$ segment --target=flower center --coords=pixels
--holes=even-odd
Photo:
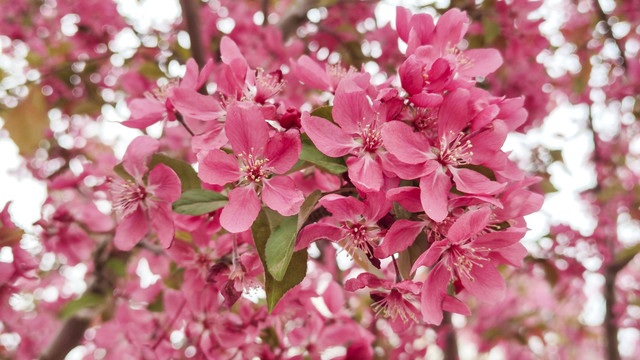
[[[471,273],[473,266],[483,267],[484,264],[488,262],[489,259],[477,253],[480,252],[487,252],[491,249],[483,248],[473,248],[462,245],[452,245],[449,249],[449,255],[447,263],[447,269],[453,273],[454,277],[459,276],[464,276],[473,282],[475,280]]]
[[[470,164],[473,153],[471,150],[472,146],[470,140],[463,141],[464,133],[459,133],[455,139],[451,142],[448,141],[447,136],[443,137],[440,143],[440,161],[445,165],[452,165],[457,166]]]
[[[413,297],[410,293],[404,295],[394,288],[390,292],[388,295],[381,294],[382,298],[372,304],[372,306],[376,316],[381,316],[395,320],[399,317],[404,324],[411,320],[417,323],[418,322],[417,311],[411,301],[413,301]]]
[[[377,128],[373,127],[369,124],[362,128],[361,129],[361,137],[363,142],[362,147],[365,152],[374,153],[378,148],[382,146],[382,140],[380,132]]]
[[[282,78],[282,72],[279,70],[266,74],[263,69],[260,68],[256,70],[255,87],[256,85],[256,94],[254,100],[259,103],[264,104],[266,100],[270,99],[283,89],[285,83]]]
[[[255,156],[251,153],[248,154],[243,152],[244,153],[238,154],[238,158],[242,161],[241,171],[244,175],[242,182],[253,182],[260,183],[262,179],[269,175],[271,172],[265,164],[270,160],[261,157]]]
[[[139,205],[144,201],[148,194],[145,188],[141,185],[129,181],[115,180],[109,180],[110,190],[113,196],[113,208],[125,215],[129,214],[136,210]]]
[[[346,232],[344,248],[350,255],[354,256],[357,248],[370,257],[373,256],[374,249],[377,247],[378,234],[379,230],[376,226],[367,227],[365,224],[357,223],[343,222],[342,227]]]

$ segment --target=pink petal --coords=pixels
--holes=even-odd
[[[264,155],[266,159],[268,159],[267,165],[272,168],[275,173],[279,174],[283,174],[294,166],[298,160],[300,155],[302,145],[300,140],[299,131],[295,130],[287,130],[289,131],[277,133],[268,141]]]
[[[198,120],[207,121],[218,119],[225,114],[218,101],[210,95],[203,95],[192,89],[180,88],[173,88],[170,92],[170,96],[171,102],[180,113],[185,117]]]
[[[180,83],[180,87],[196,90],[198,74],[199,74],[199,69],[198,65],[194,59],[190,57],[186,64],[186,71],[184,76]]]
[[[219,149],[228,143],[228,140],[225,133],[223,124],[215,121],[215,124],[205,132],[196,136],[192,137],[191,144],[192,150],[197,153],[211,149]]]
[[[195,90],[199,89],[205,84],[209,77],[213,69],[214,64],[213,59],[209,59],[205,65],[203,67],[198,76],[197,82],[195,87],[194,88]]]
[[[383,181],[382,169],[379,163],[375,160],[367,153],[366,153],[359,157],[350,157],[347,159],[348,173],[350,179],[356,188],[364,192],[375,192],[380,191]]]
[[[425,176],[420,179],[421,203],[426,214],[432,219],[437,222],[443,221],[448,216],[448,195],[452,184],[448,175],[444,173],[441,169],[437,169],[437,170]]]
[[[298,213],[301,205],[304,201],[304,196],[302,192],[295,187],[295,183],[287,176],[277,176],[263,181],[264,186],[262,190],[262,200],[267,206],[284,216],[291,216]]]
[[[459,67],[458,72],[462,75],[468,77],[486,76],[494,72],[502,65],[503,61],[502,57],[499,51],[495,49],[471,49],[463,52],[463,56],[469,60],[467,64]]]
[[[224,229],[232,233],[237,233],[249,230],[257,217],[261,207],[260,201],[254,189],[250,186],[236,188],[229,192],[229,202],[222,210],[220,218],[220,223]]]
[[[414,132],[410,126],[400,121],[392,121],[383,125],[381,134],[385,148],[401,161],[410,164],[418,164],[436,158],[435,154],[431,151],[431,147],[426,137],[421,133]]]
[[[171,204],[167,203],[154,201],[148,201],[149,211],[149,219],[151,227],[155,232],[161,245],[165,248],[169,248],[173,241],[175,231],[174,228],[174,222],[172,216]]]
[[[500,263],[506,263],[511,265],[515,267],[521,267],[523,263],[523,259],[528,255],[528,251],[523,245],[519,243],[514,244],[500,249],[492,253],[492,255],[497,254],[501,259]]]
[[[485,234],[481,235],[473,241],[473,246],[477,248],[482,247],[487,248],[492,250],[507,247],[519,242],[518,241],[526,234],[526,229],[522,228],[511,228],[501,231],[496,232],[492,232]]]
[[[245,59],[240,50],[234,41],[227,36],[223,36],[220,43],[220,47],[221,59],[225,64],[229,65],[233,68],[237,78],[244,78],[248,66]]]
[[[488,225],[491,214],[491,210],[486,206],[476,210],[472,210],[465,213],[457,219],[447,232],[447,240],[453,243],[457,243],[468,239],[474,235],[478,234],[482,230]]]
[[[234,102],[227,106],[227,115],[225,127],[225,131],[234,152],[237,154],[245,153],[254,155],[263,153],[269,137],[268,132],[268,126],[260,110],[255,104]]]
[[[352,197],[348,197],[335,194],[325,195],[318,203],[328,211],[339,221],[346,220],[352,220],[364,213],[365,209],[364,204],[358,200]]]
[[[394,155],[389,152],[385,152],[377,155],[380,159],[381,165],[386,175],[392,177],[394,175],[402,179],[411,180],[419,178],[433,172],[440,166],[439,162],[434,159],[433,161],[429,161],[418,164],[407,164],[397,159]],[[391,175],[388,174],[390,171]]]
[[[461,168],[456,168],[449,166],[450,171],[456,184],[456,188],[460,191],[465,193],[489,195],[495,194],[503,190],[506,186],[506,184],[499,183],[491,180],[478,172],[469,169]]]
[[[123,217],[121,223],[117,226],[114,238],[114,244],[119,250],[126,251],[130,251],[146,234],[148,230],[148,225],[146,215],[141,206],[138,206],[135,211],[131,212],[128,216]]]
[[[405,43],[408,42],[408,38],[410,29],[410,22],[412,14],[409,10],[403,7],[399,6],[396,9],[396,25],[397,31],[399,36]]]
[[[151,192],[156,197],[162,200],[172,203],[179,199],[181,195],[181,183],[179,178],[173,170],[164,164],[157,164],[149,173],[147,191]]]
[[[454,138],[469,124],[470,120],[468,107],[469,95],[469,91],[459,88],[448,94],[445,98],[440,108],[438,120],[438,135],[442,142],[442,137],[446,137],[447,144]]]
[[[381,259],[402,251],[409,247],[415,240],[418,235],[423,229],[425,225],[423,222],[418,222],[401,219],[393,223],[393,224],[386,234],[382,243],[375,251],[375,256]]]
[[[164,119],[166,115],[166,106],[157,100],[146,98],[132,99],[128,104],[128,107],[131,113],[131,116],[129,120],[122,122],[122,125],[133,128],[143,129],[155,123]]]
[[[333,225],[321,223],[307,225],[301,230],[298,236],[294,250],[296,251],[307,248],[312,243],[322,239],[326,239],[334,242],[340,240],[345,236],[343,230]]]
[[[410,24],[411,28],[415,30],[418,39],[421,46],[431,41],[433,36],[433,32],[435,27],[432,16],[428,14],[424,13],[419,13],[414,15],[411,19]]]
[[[461,41],[468,28],[470,21],[465,12],[463,12],[457,9],[450,9],[437,20],[433,42],[443,50],[444,50],[448,47],[455,46]]]
[[[325,119],[310,115],[306,112],[302,114],[301,121],[303,128],[316,147],[324,154],[331,157],[341,157],[351,152],[362,145],[354,141],[353,137],[343,131],[337,126]]]
[[[322,295],[322,297],[329,310],[334,314],[340,313],[343,308],[345,304],[345,294],[342,288],[339,284],[332,280],[325,291]]]
[[[442,263],[438,263],[429,273],[423,285],[421,299],[421,310],[424,321],[429,324],[441,325],[440,324],[443,318],[442,307],[444,300],[447,295],[446,291],[451,275],[450,273]]]
[[[295,62],[291,61],[292,72],[300,81],[313,88],[327,91],[331,90],[331,84],[325,70],[307,55],[303,55]]]
[[[420,202],[420,187],[414,187],[406,186],[392,189],[387,192],[387,198],[390,200],[399,204],[406,210],[410,212],[416,213],[424,211],[422,206]]]
[[[442,95],[439,94],[429,93],[423,91],[414,95],[410,97],[410,101],[414,104],[418,106],[423,107],[434,108],[438,106],[442,103],[443,99]]]
[[[132,141],[125,152],[123,159],[123,166],[127,173],[136,179],[140,185],[142,183],[143,176],[147,173],[149,160],[152,154],[158,151],[160,145],[158,141],[148,136],[139,136]]]
[[[413,273],[419,268],[423,266],[429,267],[434,265],[439,259],[443,252],[450,248],[449,242],[446,240],[442,240],[436,242],[430,246],[428,250],[421,254],[416,260],[412,266],[411,273]]]
[[[360,134],[361,129],[368,125],[372,124],[375,119],[375,115],[368,100],[366,92],[354,81],[348,77],[341,81],[336,91],[332,113],[334,121],[341,127],[344,132],[351,134]]]
[[[499,271],[489,262],[484,262],[481,264],[474,264],[470,272],[471,278],[464,276],[460,276],[460,279],[464,287],[473,295],[482,301],[497,303],[503,299],[506,293],[506,284]]]
[[[445,311],[461,314],[466,316],[470,316],[471,312],[468,306],[464,303],[458,299],[452,296],[447,295],[444,298],[442,305],[442,309]]]
[[[233,155],[217,149],[215,149],[205,152],[201,152],[197,155],[199,167],[198,177],[208,183],[215,185],[225,185],[228,183],[233,182],[239,179],[241,175],[238,163],[238,159]]]
[[[401,64],[398,70],[401,81],[402,87],[411,95],[417,94],[421,92],[423,88],[424,84],[424,79],[422,75],[423,68],[423,64],[419,62],[415,55],[411,55],[408,59]]]

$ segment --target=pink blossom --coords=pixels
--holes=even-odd
[[[114,241],[116,247],[125,251],[132,249],[147,233],[149,224],[156,233],[161,245],[166,248],[170,247],[174,237],[174,228],[172,216],[171,203],[177,200],[181,194],[181,184],[180,180],[174,171],[164,164],[158,164],[150,172],[147,164],[151,155],[159,149],[158,141],[147,136],[140,136],[132,141],[124,155],[122,164],[127,173],[132,176],[134,180],[112,179],[110,183],[110,188],[113,198],[113,206],[122,219],[116,230]],[[145,182],[144,177],[149,173]]]
[[[301,142],[297,131],[278,132],[269,139],[269,129],[259,108],[252,103],[233,103],[229,105],[226,123],[226,132],[234,154],[215,149],[199,153],[198,158],[200,165],[199,177],[210,184],[219,185],[234,183],[235,187],[229,193],[229,204],[223,208],[220,220],[222,226],[228,231],[237,233],[248,230],[260,211],[261,206],[259,193],[265,205],[285,216],[297,214],[304,199],[302,192],[297,189],[292,179],[287,176],[279,175],[285,173],[297,162],[301,149]]]

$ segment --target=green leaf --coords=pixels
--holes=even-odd
[[[113,272],[117,277],[125,277],[127,273],[126,270],[126,264],[122,259],[116,258],[110,258],[106,263],[107,268]]]
[[[164,312],[164,310],[163,293],[161,292],[155,297],[154,301],[147,306],[147,310],[148,310],[152,312]]]
[[[266,243],[265,256],[268,270],[276,281],[282,281],[292,256],[297,234],[298,215],[294,215],[285,218],[275,229],[270,235]]]
[[[153,169],[157,164],[161,163],[169,167],[174,170],[180,179],[182,184],[182,191],[201,188],[201,182],[197,174],[191,165],[181,160],[171,158],[161,154],[154,154],[151,160],[150,169]]]
[[[491,44],[496,38],[500,33],[500,29],[499,25],[495,22],[490,20],[489,17],[483,17],[482,21],[483,31],[484,32],[485,44]]]
[[[128,174],[124,168],[122,163],[117,164],[119,165],[114,166],[113,171],[119,176],[125,180],[133,182],[135,182],[135,179],[129,174]]]
[[[214,191],[203,189],[192,189],[184,192],[178,200],[174,202],[172,206],[174,211],[179,214],[196,216],[206,214],[212,212],[225,206],[228,202],[228,197]]]
[[[333,119],[332,112],[332,106],[323,106],[315,109],[310,113],[311,116],[315,116],[320,117],[335,123]]]
[[[322,192],[319,190],[315,190],[305,198],[305,200],[301,206],[300,210],[298,214],[298,220],[297,229],[300,230],[309,217],[313,211],[317,203],[322,196]]]
[[[29,87],[29,92],[26,98],[21,101],[16,107],[3,111],[0,114],[4,121],[4,127],[8,132],[10,137],[19,149],[19,153],[24,156],[28,156],[33,155],[38,148],[40,143],[45,138],[45,133],[49,128],[48,107],[46,100],[39,87]]]
[[[66,319],[74,315],[81,310],[87,308],[93,308],[104,304],[106,300],[104,296],[96,293],[85,293],[79,298],[72,300],[65,305],[61,310],[59,315],[62,319]]]
[[[334,158],[327,156],[318,150],[306,134],[301,135],[302,145],[302,149],[300,155],[300,159],[316,165],[322,170],[332,174],[340,174],[346,172],[348,169],[343,159],[341,158]]]
[[[302,281],[306,275],[307,263],[307,249],[293,253],[286,271],[281,281],[276,280],[269,271],[265,271],[265,289],[267,300],[267,304],[269,312],[273,310],[284,294]],[[271,233],[271,226],[269,218],[264,210],[262,210],[252,226],[252,233],[259,256],[264,268],[267,269],[266,260],[266,245]]]

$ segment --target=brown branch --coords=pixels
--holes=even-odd
[[[298,27],[307,21],[307,12],[317,6],[319,2],[318,0],[297,0],[291,5],[283,15],[278,25],[278,26],[282,31],[282,35],[284,40],[288,39],[292,35],[294,34]]]
[[[625,55],[624,48],[618,39],[616,39],[614,35],[611,27],[608,22],[609,18],[602,8],[598,0],[593,0],[594,9],[600,20],[603,24],[606,36],[614,42],[617,47],[620,54],[620,58],[621,64],[620,64],[624,69],[626,74],[628,70]]]
[[[605,317],[604,321],[605,333],[606,359],[609,360],[619,360],[621,359],[618,347],[618,327],[616,321],[616,316],[614,310],[614,306],[616,302],[615,289],[615,283],[618,272],[608,267],[605,271],[604,299],[605,297]]]
[[[200,33],[200,20],[199,11],[200,9],[199,0],[180,0],[182,11],[182,15],[186,25],[190,40],[191,46],[191,52],[192,56],[201,69],[203,68],[206,62],[205,57],[205,53],[202,45],[202,41]]]
[[[458,352],[458,348],[456,334],[455,329],[452,324],[451,319],[451,313],[445,311],[443,314],[443,320],[440,326],[445,332],[445,346],[443,350],[444,354],[444,360],[459,360]]]

